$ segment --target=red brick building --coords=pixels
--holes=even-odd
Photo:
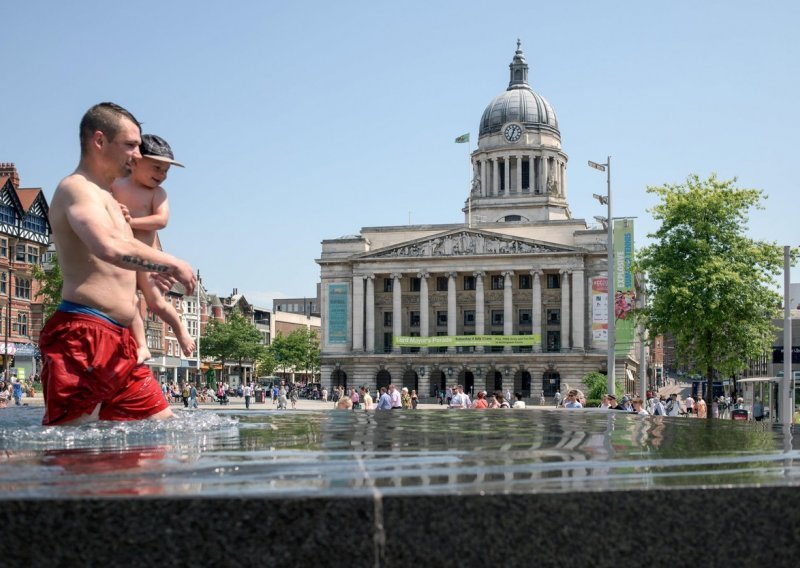
[[[48,218],[49,206],[41,188],[22,188],[17,170],[13,163],[0,163],[0,304],[2,311],[0,322],[0,354],[3,372],[7,365],[13,374],[18,369],[27,376],[38,370],[38,337],[43,323],[41,300],[37,298],[39,286],[32,276],[32,267],[41,264],[51,239],[51,229]],[[14,358],[6,360],[5,353],[9,354]]]

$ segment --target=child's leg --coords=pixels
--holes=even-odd
[[[130,327],[131,332],[137,344],[137,364],[141,364],[150,358],[151,354],[147,346],[146,335],[143,321],[139,310],[138,308]],[[137,299],[137,307],[141,301]]]
[[[190,356],[196,347],[195,342],[183,324],[174,308],[170,303],[166,301],[161,293],[149,277],[148,273],[139,272],[137,283],[145,298],[145,300],[150,309],[164,321],[171,326],[174,332],[183,352],[185,356]]]

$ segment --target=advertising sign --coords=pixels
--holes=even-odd
[[[591,279],[591,289],[592,321],[591,325],[592,333],[592,343],[595,348],[607,348],[608,344],[608,277],[595,277]]]
[[[455,336],[433,336],[429,337],[407,336],[397,336],[392,338],[393,347],[418,347],[483,346],[531,346],[541,342],[541,334],[533,334],[531,335],[477,335]]]
[[[346,344],[348,340],[349,296],[349,284],[346,283],[328,284],[328,344]]]
[[[622,219],[614,222],[613,238],[614,256],[614,287],[615,291],[614,306],[615,328],[615,351],[618,356],[627,354],[633,346],[634,332],[633,310],[636,300],[632,267],[634,250],[633,233],[633,219]]]

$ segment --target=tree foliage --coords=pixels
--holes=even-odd
[[[608,382],[607,375],[596,371],[586,374],[583,378],[583,382],[586,387],[587,391],[585,394],[587,400],[597,400],[601,399],[603,395],[608,393]],[[616,392],[622,392],[623,390],[621,380],[617,379],[616,384]]]
[[[311,376],[315,375],[316,371],[320,366],[320,355],[319,340],[315,332],[305,328],[300,328],[286,336],[279,334],[274,338],[268,350],[269,362],[274,365],[272,370],[279,368],[284,374],[291,370],[306,370]]]
[[[745,235],[749,209],[759,208],[763,196],[761,190],[737,188],[734,180],[719,180],[713,174],[705,181],[691,174],[683,184],[648,187],[647,191],[659,197],[661,202],[651,209],[655,219],[661,223],[657,231],[649,236],[656,242],[639,252],[636,271],[646,273],[649,302],[638,314],[652,335],[670,333],[675,337],[678,354],[711,381],[716,371],[729,376],[746,368],[747,359],[757,357],[770,348],[774,338],[773,318],[777,316],[781,297],[771,288],[782,267],[782,250],[777,245],[752,239]]]
[[[32,270],[32,277],[38,282],[40,287],[35,298],[42,301],[44,317],[45,322],[55,312],[62,299],[63,277],[57,259],[57,254],[54,253],[49,264],[46,268],[38,265],[33,265]]]
[[[205,332],[201,340],[202,353],[218,360],[223,364],[223,370],[227,361],[237,361],[241,365],[246,360],[257,360],[265,349],[261,343],[262,337],[258,329],[237,310],[233,310],[227,321],[210,320],[206,327]]]

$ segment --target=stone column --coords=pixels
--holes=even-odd
[[[572,346],[574,350],[584,350],[584,332],[585,312],[584,308],[585,304],[585,290],[584,273],[583,269],[577,269],[573,271],[572,282]]]
[[[513,298],[512,294],[513,284],[512,278],[515,273],[512,271],[506,271],[502,273],[504,277],[504,320],[503,335],[508,336],[513,335],[514,314],[513,313]],[[503,352],[512,352],[511,346],[506,346]]]
[[[420,312],[420,337],[429,337],[429,304],[428,281],[430,274],[427,272],[422,271],[417,274],[417,276],[420,280],[420,298],[419,302]],[[429,348],[425,347],[420,352],[428,352]]]
[[[497,196],[499,193],[499,178],[500,180],[499,171],[499,159],[496,157],[492,159],[493,164],[492,194],[493,196]]]
[[[363,275],[358,274],[353,276],[353,282],[352,327],[352,351],[362,352],[364,348],[363,334],[364,330],[364,279]]]
[[[485,335],[485,321],[484,278],[485,273],[481,271],[477,271],[473,273],[475,280],[475,335]],[[476,346],[476,351],[484,351],[484,346]]]
[[[539,270],[531,270],[531,274],[533,279],[532,286],[532,334],[539,334],[541,339],[538,343],[534,343],[533,352],[541,352],[545,333],[544,328],[542,314],[542,296],[540,275],[543,273]]]
[[[505,195],[510,195],[510,157],[504,157],[504,173],[505,191]]]
[[[457,335],[457,325],[456,282],[457,272],[451,272],[447,274],[448,278],[447,303],[447,335],[451,337]],[[452,347],[447,347],[448,352],[454,352],[456,348]]]
[[[393,273],[391,276],[393,280],[392,288],[393,292],[392,331],[393,337],[400,337],[402,334],[402,304],[401,299],[402,289],[402,285],[401,281],[402,277],[402,273]],[[398,347],[392,347],[392,353],[398,353],[402,350]]]
[[[366,349],[367,353],[374,353],[375,333],[375,295],[374,286],[375,274],[369,274],[366,278]]]
[[[549,161],[549,156],[543,156],[543,174],[542,178],[543,182],[542,187],[542,193],[549,193],[549,189],[547,185],[547,181],[548,179],[550,166]]]
[[[516,180],[516,193],[521,195],[522,191],[522,169],[523,155],[517,155],[516,158],[517,171]]]
[[[561,195],[565,200],[566,198],[567,175],[566,168],[566,163],[562,164],[562,170],[561,191]]]
[[[481,190],[480,195],[484,196],[488,195],[489,191],[488,182],[488,174],[487,170],[488,162],[485,158],[480,161],[481,165]]]
[[[570,343],[570,308],[569,304],[570,300],[569,273],[567,270],[562,270],[561,273],[561,328],[561,346],[562,350],[568,350]]]

